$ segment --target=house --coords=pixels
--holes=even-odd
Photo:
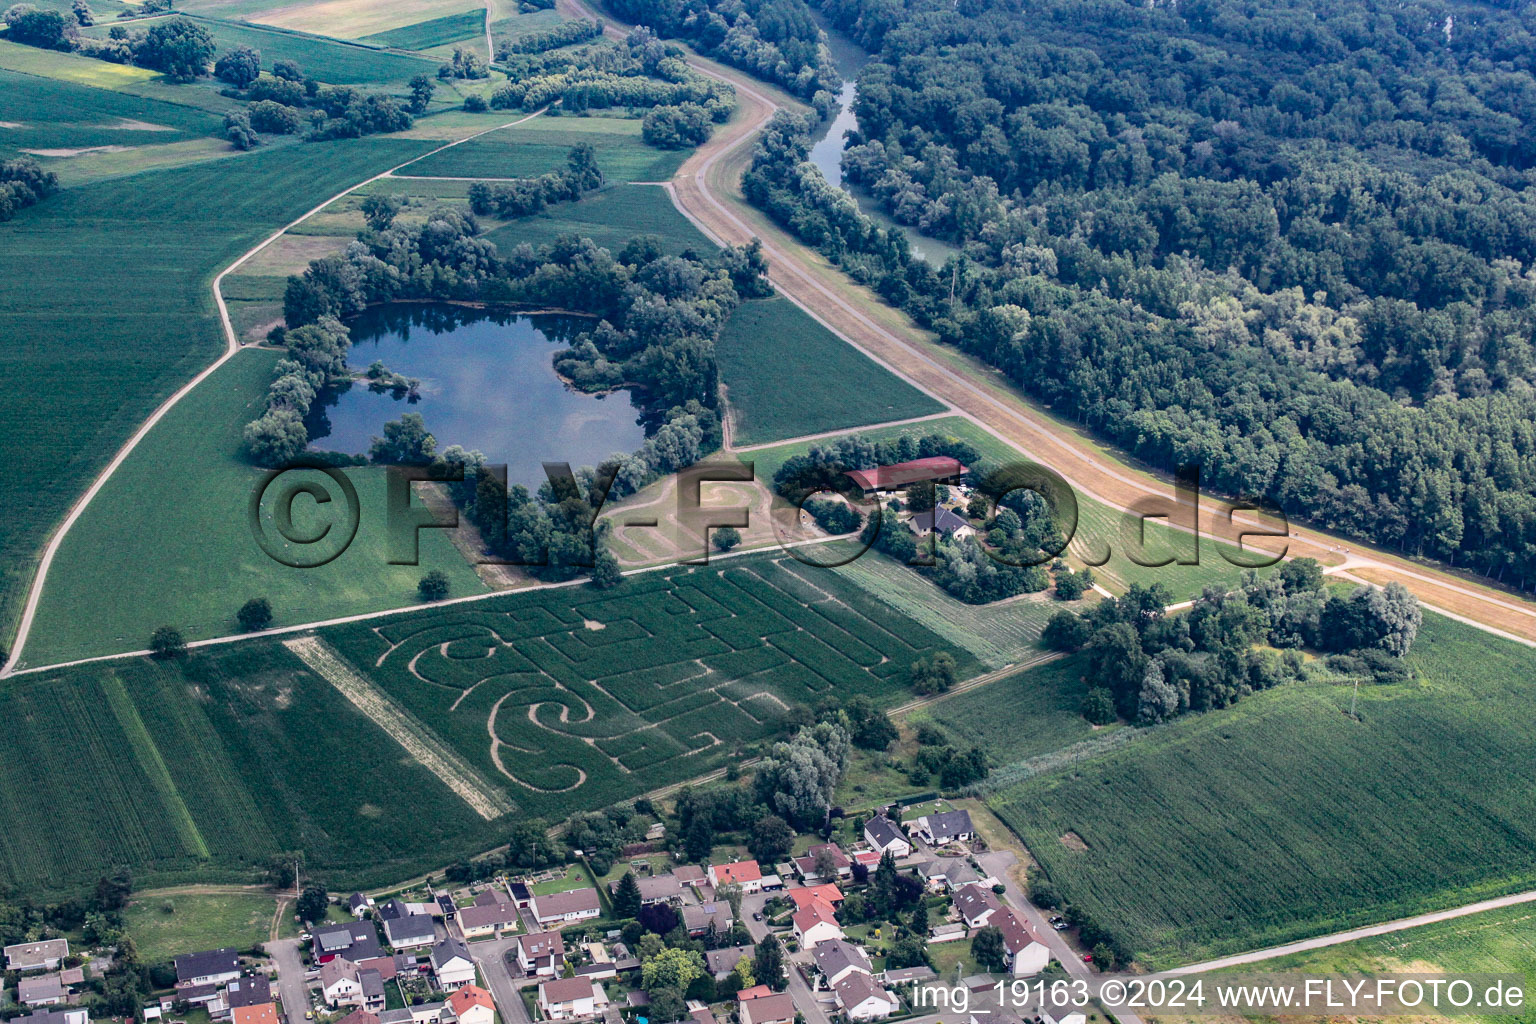
[[[367,921],[357,921],[321,927],[313,932],[312,955],[316,963],[322,965],[335,957],[342,956],[356,963],[379,957],[383,952],[374,923]]]
[[[516,949],[519,966],[526,975],[552,975],[558,973],[563,964],[565,949],[562,935],[556,930],[519,935]]]
[[[457,920],[465,939],[472,939],[499,935],[503,931],[515,930],[520,919],[516,901],[507,893],[498,887],[493,886],[481,891],[476,897],[473,904],[457,911]]]
[[[364,917],[369,909],[374,906],[374,901],[361,892],[354,892],[348,899],[348,906],[354,918],[360,919]]]
[[[760,891],[762,887],[762,872],[757,860],[745,860],[724,864],[711,864],[708,869],[708,877],[711,885],[717,888],[723,885],[738,885],[742,892],[748,894]]]
[[[587,887],[557,893],[533,896],[532,911],[539,924],[563,924],[597,917],[600,913],[599,892],[593,888]]]
[[[240,977],[239,956],[238,951],[232,948],[222,948],[217,950],[188,954],[176,957],[174,962],[177,975],[177,987],[189,986],[218,985]]]
[[[681,902],[688,890],[686,886],[672,873],[650,876],[636,876],[636,881],[640,894],[642,905],[669,902]],[[610,892],[615,894],[622,879],[610,883]]]
[[[358,976],[361,989],[361,1008],[370,1013],[380,1013],[386,1008],[386,997],[384,983],[379,971],[372,969],[359,969]]]
[[[608,1001],[605,993],[601,986],[590,978],[550,979],[539,984],[538,1004],[546,1020],[563,1020],[598,1016],[607,1007]]]
[[[704,867],[691,865],[679,865],[674,867],[671,874],[684,885],[695,888],[707,882],[707,874]]]
[[[1008,966],[1010,973],[1016,976],[1027,976],[1036,974],[1045,969],[1050,960],[1049,948],[1028,922],[1011,907],[1003,907],[994,915],[991,923],[1001,931],[1008,957]]]
[[[343,1017],[334,1024],[379,1024],[380,1020],[379,1016],[362,1009],[357,1009]]]
[[[343,957],[335,957],[322,966],[319,973],[319,981],[324,1001],[330,1006],[361,1006],[363,996],[359,970],[355,964]]]
[[[786,992],[740,1001],[738,1013],[740,1024],[793,1024],[796,1017],[796,1009],[791,995]]]
[[[723,980],[734,971],[736,964],[744,957],[751,961],[755,953],[755,945],[738,945],[705,952],[706,967],[717,981]]]
[[[229,982],[224,991],[224,1002],[232,1009],[245,1008],[273,1002],[270,979],[263,974],[250,977],[242,977]]]
[[[911,822],[912,832],[934,846],[944,846],[954,842],[970,841],[975,835],[969,812],[962,809],[921,816]]]
[[[923,877],[930,891],[952,890],[967,884],[983,882],[981,876],[963,857],[937,857],[917,867],[918,874]]]
[[[441,941],[433,946],[430,957],[431,966],[439,989],[450,992],[476,982],[476,967],[467,947],[456,939],[449,938]]]
[[[818,943],[812,952],[814,961],[830,988],[852,973],[860,973],[873,977],[873,970],[869,958],[860,947],[839,938]]]
[[[434,920],[429,915],[413,913],[407,905],[398,899],[392,899],[378,909],[377,915],[383,927],[389,945],[397,949],[418,947],[430,945],[436,940]]]
[[[211,1018],[221,1019],[227,1016],[228,1008],[224,1003],[218,985],[211,984],[179,984],[175,986],[174,995],[162,998],[162,1006],[167,1009],[177,1001],[185,1002],[195,1006],[201,1006],[207,1010]]]
[[[833,881],[850,877],[852,861],[836,844],[825,843],[811,846],[805,855],[792,860],[795,874],[805,882],[818,881]],[[824,862],[831,870],[832,877],[823,878],[818,866]]]
[[[268,1002],[246,1005],[232,1008],[231,1013],[232,1024],[280,1024],[275,1004]]]
[[[459,1024],[493,1024],[495,1017],[494,1003],[489,992],[473,984],[468,984],[456,990],[448,1000],[448,1005],[458,1020]]]
[[[790,895],[797,909],[807,905],[814,900],[819,899],[835,907],[844,900],[844,895],[836,885],[828,883],[791,890]]]
[[[52,939],[36,942],[4,946],[6,970],[22,972],[35,971],[50,971],[58,969],[62,962],[69,952],[68,941],[64,939]]]
[[[457,917],[458,908],[452,896],[446,893],[441,893],[434,896],[438,907],[438,913],[448,921],[453,921]]]
[[[691,1010],[689,1014],[689,1019],[695,1024],[717,1024],[717,1021],[708,1006],[704,1006]]]
[[[864,826],[864,837],[873,849],[882,855],[889,851],[895,859],[899,859],[909,856],[914,848],[899,825],[883,814],[870,819]]]
[[[864,495],[901,490],[911,483],[930,481],[938,483],[957,483],[968,470],[958,460],[943,456],[934,456],[866,469],[849,471],[845,474],[860,488]]]
[[[919,537],[935,532],[945,537],[963,538],[975,536],[975,530],[967,520],[949,508],[939,507],[932,510],[916,513],[907,522],[908,528]]]
[[[706,935],[713,931],[716,935],[724,936],[731,930],[734,920],[730,904],[723,901],[712,901],[701,904],[685,906],[681,911],[682,923],[692,938]]]
[[[87,1009],[62,1009],[40,1008],[34,1010],[29,1016],[12,1018],[13,1022],[20,1024],[91,1024]]]
[[[65,1004],[68,993],[58,973],[49,973],[44,975],[20,978],[17,987],[17,1000],[21,1005],[29,1007],[41,1007]]]
[[[740,990],[736,993],[738,1002],[745,1002],[750,1000],[769,996],[773,994],[772,989],[766,984],[759,984],[745,989]]]
[[[956,890],[953,899],[953,906],[969,928],[980,928],[990,923],[994,914],[1002,908],[994,893],[975,884],[968,884]]]
[[[835,911],[831,904],[819,898],[814,898],[797,910],[792,917],[794,932],[801,948],[812,951],[819,942],[844,938],[844,934],[835,917]]]
[[[400,972],[400,963],[394,955],[382,955],[377,957],[362,960],[354,961],[360,972],[366,970],[374,970],[378,972],[382,981],[387,982],[394,980]],[[406,954],[397,954],[403,961],[407,970],[414,969],[415,961]]]
[[[843,977],[833,988],[837,1004],[851,1021],[879,1020],[890,1016],[899,1009],[899,1001],[873,979],[871,975],[858,972],[851,972]]]

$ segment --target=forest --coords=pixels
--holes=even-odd
[[[822,0],[823,12],[877,55],[858,78],[858,130],[847,137],[844,174],[897,221],[960,246],[962,253],[940,269],[912,256],[905,235],[878,227],[806,161],[811,120],[783,113],[762,138],[743,186],[754,203],[941,337],[1002,370],[1040,400],[1161,470],[1196,463],[1209,489],[1272,500],[1290,515],[1411,554],[1443,559],[1526,589],[1536,581],[1536,332],[1535,51],[1531,8],[1453,3],[1185,3],[1176,6],[991,0]]]

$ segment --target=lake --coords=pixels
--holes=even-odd
[[[640,415],[627,390],[599,397],[569,388],[554,372],[552,356],[593,321],[570,316],[528,315],[439,304],[395,304],[371,308],[350,322],[352,345],[349,364],[361,371],[377,360],[396,373],[422,380],[417,401],[373,391],[359,382],[343,390],[328,390],[313,404],[308,421],[312,449],[365,455],[385,424],[409,412],[420,412],[440,451],[453,444],[482,451],[491,463],[507,463],[509,482],[535,488],[544,480],[543,461],[568,462],[573,469],[598,463],[616,453],[632,453],[646,438]]]

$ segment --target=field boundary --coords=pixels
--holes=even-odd
[[[282,640],[282,645],[338,690],[362,713],[400,744],[416,761],[433,774],[485,820],[491,820],[516,810],[516,805],[500,790],[482,778],[477,771],[444,744],[425,726],[400,707],[384,692],[348,665],[337,651],[317,636],[309,635]]]

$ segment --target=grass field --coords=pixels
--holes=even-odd
[[[243,157],[142,174],[69,189],[0,226],[0,266],[48,268],[48,273],[14,273],[0,279],[0,370],[11,385],[6,461],[0,468],[0,500],[10,512],[0,530],[0,622],[9,634],[44,538],[87,484],[157,403],[224,349],[209,287],[212,275],[277,226],[297,216],[317,200],[426,148],[429,143],[378,138],[260,150]],[[151,471],[163,485],[185,469],[171,458]],[[61,106],[73,98],[90,103],[94,91],[71,86],[56,99]],[[123,510],[101,509],[109,517]]]
[[[459,146],[425,158],[402,169],[403,174],[437,177],[476,177],[487,178],[532,176],[565,168],[568,151],[579,143],[590,143],[596,151],[598,163],[609,182],[662,181],[670,179],[690,151],[653,149],[640,141],[640,120],[611,117],[543,117],[476,138]]]
[[[0,832],[0,882],[33,893],[84,889],[113,865],[130,867],[138,887],[197,881],[246,881],[275,852],[302,849],[309,867],[335,886],[376,884],[431,868],[472,847],[494,843],[493,831],[427,771],[275,641],[260,640],[198,653],[168,664],[136,659],[14,678],[0,693],[0,714],[7,723],[7,742],[0,746],[0,810],[8,826]]]
[[[818,581],[818,590],[768,557],[753,557],[709,567],[671,569],[631,579],[613,593],[571,589],[510,595],[470,606],[423,612],[400,618],[327,628],[320,635],[488,779],[501,780],[523,813],[563,817],[579,806],[601,805],[708,771],[740,747],[775,734],[788,704],[809,702],[824,694],[867,694],[885,704],[905,698],[910,665],[926,651],[953,649],[966,676],[979,667],[966,653],[835,578]]]
[[[268,939],[277,901],[270,895],[261,893],[172,893],[137,896],[124,913],[126,930],[133,939],[140,955],[149,963],[161,962],[190,951],[231,947],[245,950]]]
[[[910,725],[926,720],[940,727],[956,747],[980,746],[995,764],[1003,765],[1057,750],[1108,731],[1092,727],[1079,712],[1085,685],[1082,679],[1083,663],[1079,657],[1049,662],[921,708],[907,717]]]
[[[178,9],[207,16],[255,22],[295,30],[352,39],[404,27],[466,10],[475,5],[474,0],[317,0],[307,3],[295,3],[290,0],[178,0]]]
[[[530,217],[522,218],[488,232],[486,237],[504,251],[524,241],[535,245],[548,244],[560,235],[575,233],[611,250],[617,250],[638,234],[659,236],[666,251],[675,255],[690,247],[700,254],[714,251],[715,247],[673,205],[664,190],[653,186],[620,185],[607,188],[577,202],[557,205]]]
[[[733,440],[740,445],[760,444],[810,434],[942,412],[947,407],[913,387],[828,330],[787,299],[778,297],[745,303],[734,312],[721,334],[716,347],[722,383],[727,387],[733,423]]]
[[[1536,885],[1536,691],[1530,686],[1536,652],[1428,613],[1409,661],[1419,676],[1408,684],[1361,688],[1358,722],[1348,717],[1350,688],[1321,681],[1287,685],[1245,699],[1232,709],[1186,718],[1070,771],[1036,778],[993,795],[988,802],[1019,835],[1066,895],[1115,932],[1151,966],[1167,966],[1486,898]],[[1070,849],[1061,840],[1070,830],[1085,840],[1087,851]]]
[[[360,41],[376,45],[417,51],[473,39],[482,39],[485,27],[485,9],[473,9],[362,37]]]
[[[157,72],[132,66],[115,64],[76,54],[41,49],[0,40],[0,68],[75,85],[81,85],[219,114],[223,114],[240,106],[239,100],[219,95],[212,78],[189,84],[172,83]]]
[[[291,568],[272,559],[257,545],[246,519],[249,499],[265,476],[238,456],[242,426],[257,415],[279,353],[272,351],[243,351],[166,416],[114,476],[68,535],[50,572],[26,654],[27,663],[38,665],[146,647],[149,633],[160,624],[175,624],[189,640],[237,632],[235,610],[251,596],[269,598],[279,625],[405,605],[416,599],[416,582],[431,567],[447,572],[455,595],[483,592],[482,584],[442,531],[426,530],[420,535],[422,565],[388,565],[385,539],[383,469],[365,468],[346,471],[358,490],[361,508],[358,535],[342,556],[316,569]]]

